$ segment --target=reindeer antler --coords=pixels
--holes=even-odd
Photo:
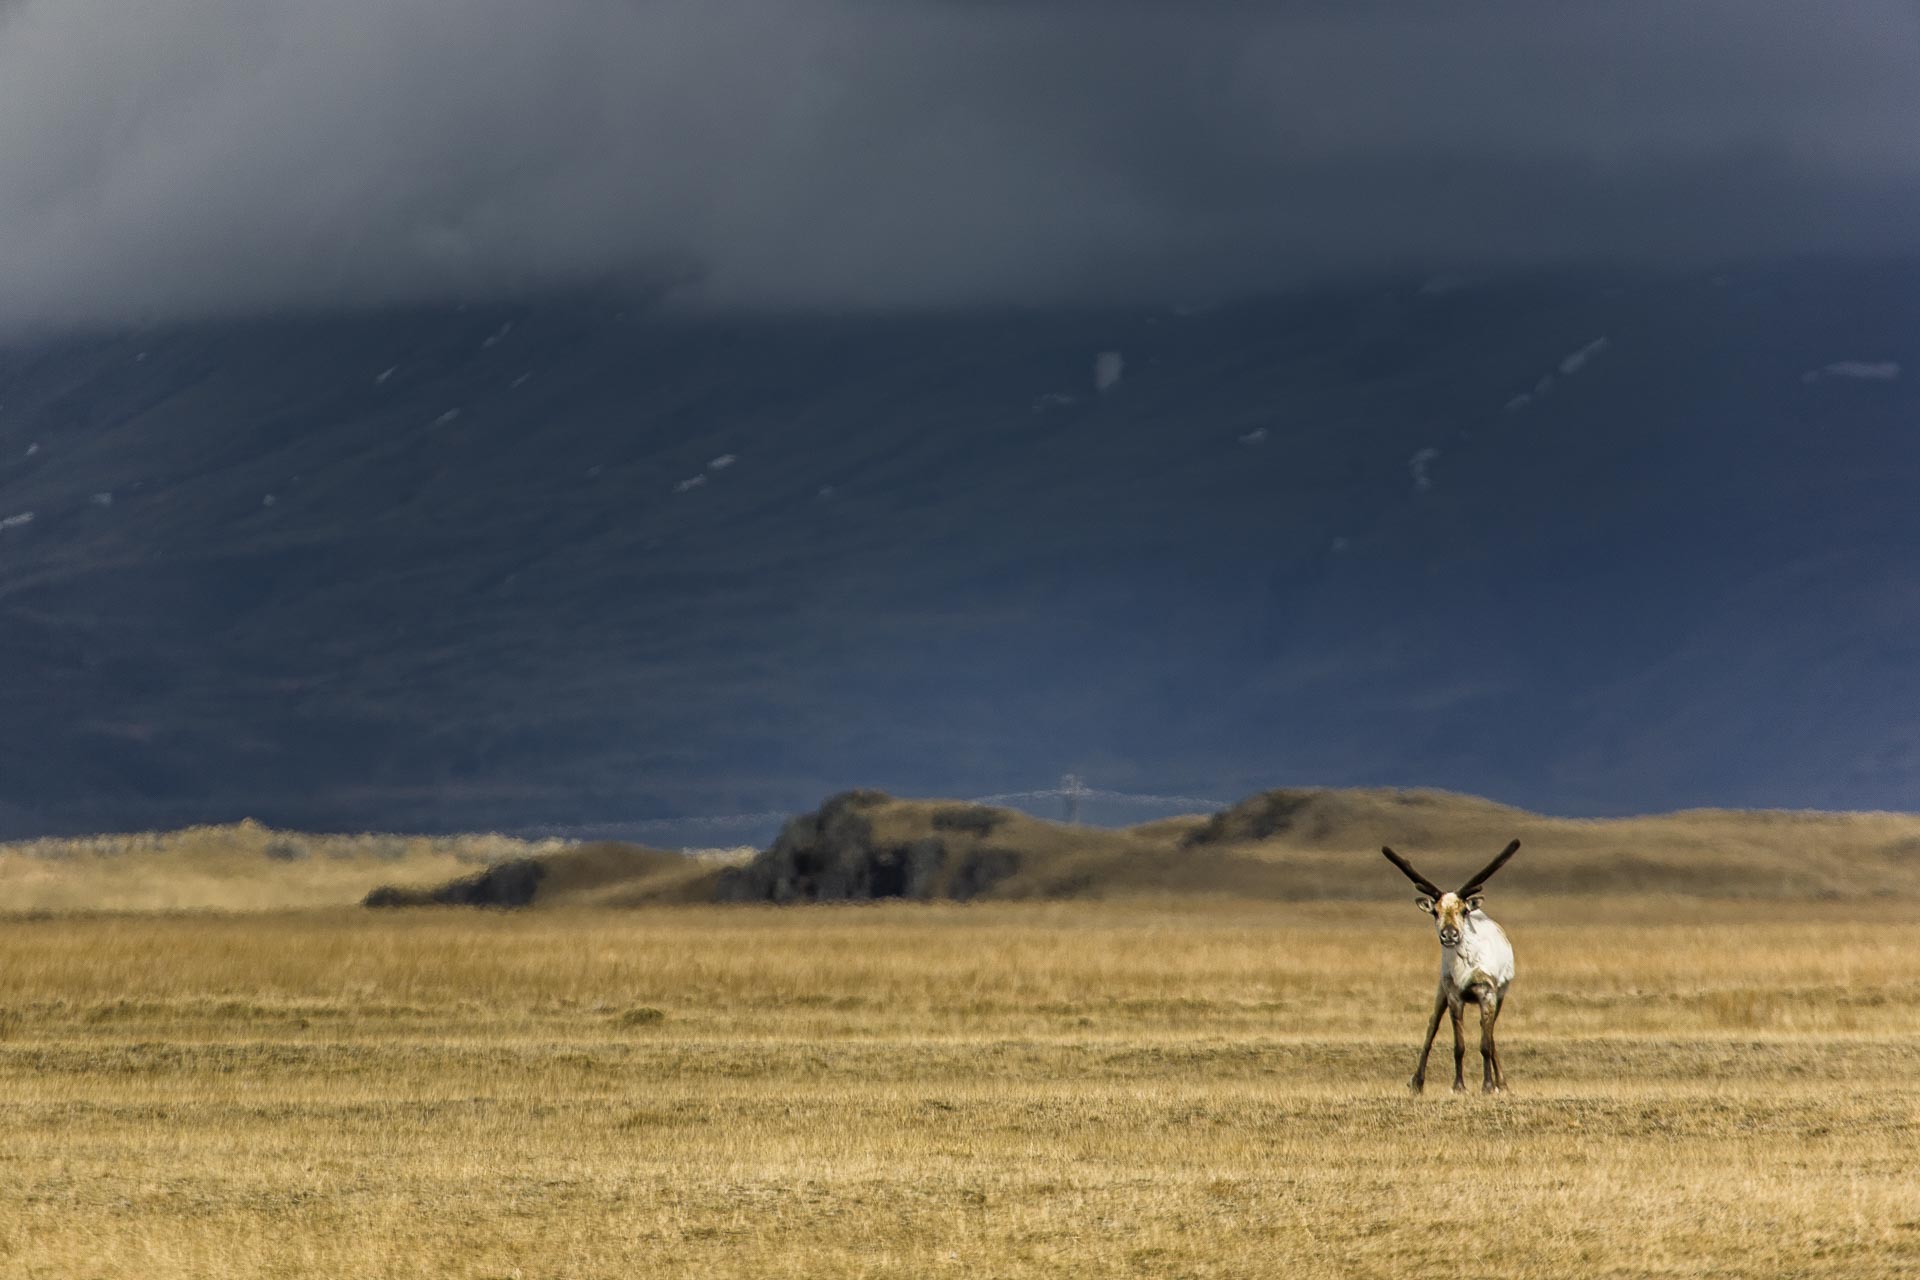
[[[1520,848],[1520,841],[1515,839],[1489,864],[1467,882],[1458,892],[1458,896],[1464,900],[1480,889],[1513,855]]]
[[[1382,852],[1394,865],[1424,892],[1436,900],[1444,896],[1443,891],[1415,870],[1409,862],[1388,847],[1382,846]]]

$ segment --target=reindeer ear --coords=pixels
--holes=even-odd
[[[1473,912],[1480,911],[1483,905],[1483,898],[1478,895],[1474,895],[1466,900],[1466,907],[1468,911]]]
[[[1425,896],[1421,896],[1415,899],[1417,905],[1425,912],[1430,915],[1435,914],[1435,899]]]

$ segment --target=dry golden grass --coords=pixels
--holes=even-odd
[[[1901,1276],[1920,1268],[1920,929],[1916,906],[1529,898],[1495,893],[1494,910],[1516,937],[1522,971],[1502,1027],[1512,1095],[1408,1098],[1402,1090],[1430,995],[1435,942],[1410,904],[1142,903],[526,912],[316,912],[250,916],[96,916],[11,920],[0,937],[0,1276],[69,1278],[775,1276]]]

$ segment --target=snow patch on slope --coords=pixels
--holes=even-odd
[[[1579,372],[1596,356],[1605,351],[1610,344],[1609,339],[1603,335],[1562,359],[1558,367],[1562,375],[1570,376]]]
[[[1410,457],[1408,463],[1416,491],[1427,492],[1434,488],[1429,468],[1432,462],[1441,455],[1437,448],[1427,447],[1419,450]]]
[[[1845,360],[1830,363],[1819,369],[1810,371],[1802,376],[1803,383],[1813,383],[1826,378],[1837,378],[1874,381],[1895,381],[1901,376],[1901,366],[1895,361],[1878,361]]]

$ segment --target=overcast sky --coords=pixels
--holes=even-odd
[[[1914,0],[1660,0],[1656,3],[1125,0],[0,0],[0,324],[113,321],[215,311],[501,293],[620,278],[676,281],[690,300],[744,306],[912,306],[1133,296],[1204,297],[1368,265],[1445,266],[1592,256],[1678,258],[1770,251],[1910,250],[1920,246],[1920,10]]]

